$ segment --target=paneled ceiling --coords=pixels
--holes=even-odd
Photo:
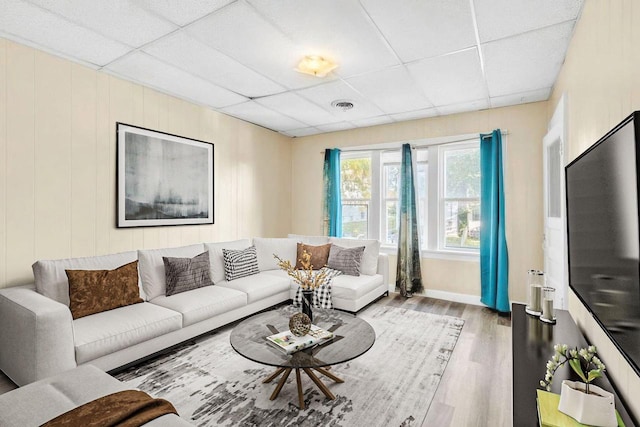
[[[584,0],[110,0],[0,0],[0,36],[24,43],[282,133],[292,137],[538,101],[548,98],[563,61]],[[293,71],[304,55],[320,55],[337,63],[339,67],[322,79]],[[350,100],[355,107],[345,111],[330,106],[334,100]]]

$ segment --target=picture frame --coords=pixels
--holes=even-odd
[[[179,225],[214,224],[214,147],[212,143],[117,122],[116,127],[117,157],[117,228]]]

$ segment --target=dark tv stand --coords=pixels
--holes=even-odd
[[[539,382],[544,376],[546,370],[545,365],[554,353],[553,348],[554,344],[565,344],[572,346],[585,347],[587,343],[574,322],[568,311],[561,310],[557,312],[557,323],[553,325],[546,324],[533,317],[526,314],[524,310],[525,306],[521,304],[512,304],[512,346],[513,368],[513,427],[519,427],[538,426],[536,399],[536,391],[539,387]],[[616,407],[627,427],[637,426],[637,423],[626,410],[623,402],[607,377],[596,380],[595,384],[614,393],[616,401]],[[559,394],[561,385],[563,379],[578,380],[576,376],[567,365],[556,372],[551,391]],[[607,355],[601,355],[605,365],[607,362]]]

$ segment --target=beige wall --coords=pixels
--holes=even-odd
[[[506,138],[506,154],[505,187],[507,226],[506,231],[510,261],[510,295],[512,300],[525,301],[524,279],[529,268],[542,268],[542,179],[541,175],[542,153],[542,139],[546,133],[547,119],[547,106],[545,102],[412,121],[299,138],[293,142],[292,197],[292,222],[293,232],[303,234],[319,234],[322,230],[322,151],[326,148],[343,147],[440,137],[484,132],[499,128],[508,130],[509,134]],[[467,261],[447,261],[432,259],[423,259],[423,279],[426,289],[478,296],[480,295],[479,263]],[[392,277],[395,272],[395,257],[390,258]]]
[[[285,236],[290,230],[290,197],[291,139],[205,108],[0,38],[0,287],[32,282],[31,264],[38,259],[86,256],[143,248],[174,246],[204,241],[218,241],[255,236]],[[116,203],[115,199],[116,165],[115,125],[118,121],[215,143],[215,225],[119,229],[115,227]]]
[[[548,106],[548,118],[552,114],[561,96],[566,94],[568,112],[567,116],[568,134],[566,163],[570,162],[633,111],[640,108],[640,4],[633,1],[588,0],[575,31],[568,54]],[[569,303],[570,312],[590,341],[596,345],[617,386],[626,397],[626,401],[636,418],[640,420],[640,378],[632,369],[575,295],[571,292]]]

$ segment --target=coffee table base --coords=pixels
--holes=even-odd
[[[314,370],[327,377],[337,383],[342,383],[345,381],[323,368],[295,368],[299,404],[299,409],[305,409],[304,398],[302,390],[301,377],[300,371],[304,371],[325,396],[331,400],[335,400],[335,396],[313,371]],[[263,383],[269,383],[282,374],[282,375],[275,389],[271,395],[269,400],[275,400],[279,394],[287,379],[291,372],[294,368],[278,368],[275,372],[263,380]]]

